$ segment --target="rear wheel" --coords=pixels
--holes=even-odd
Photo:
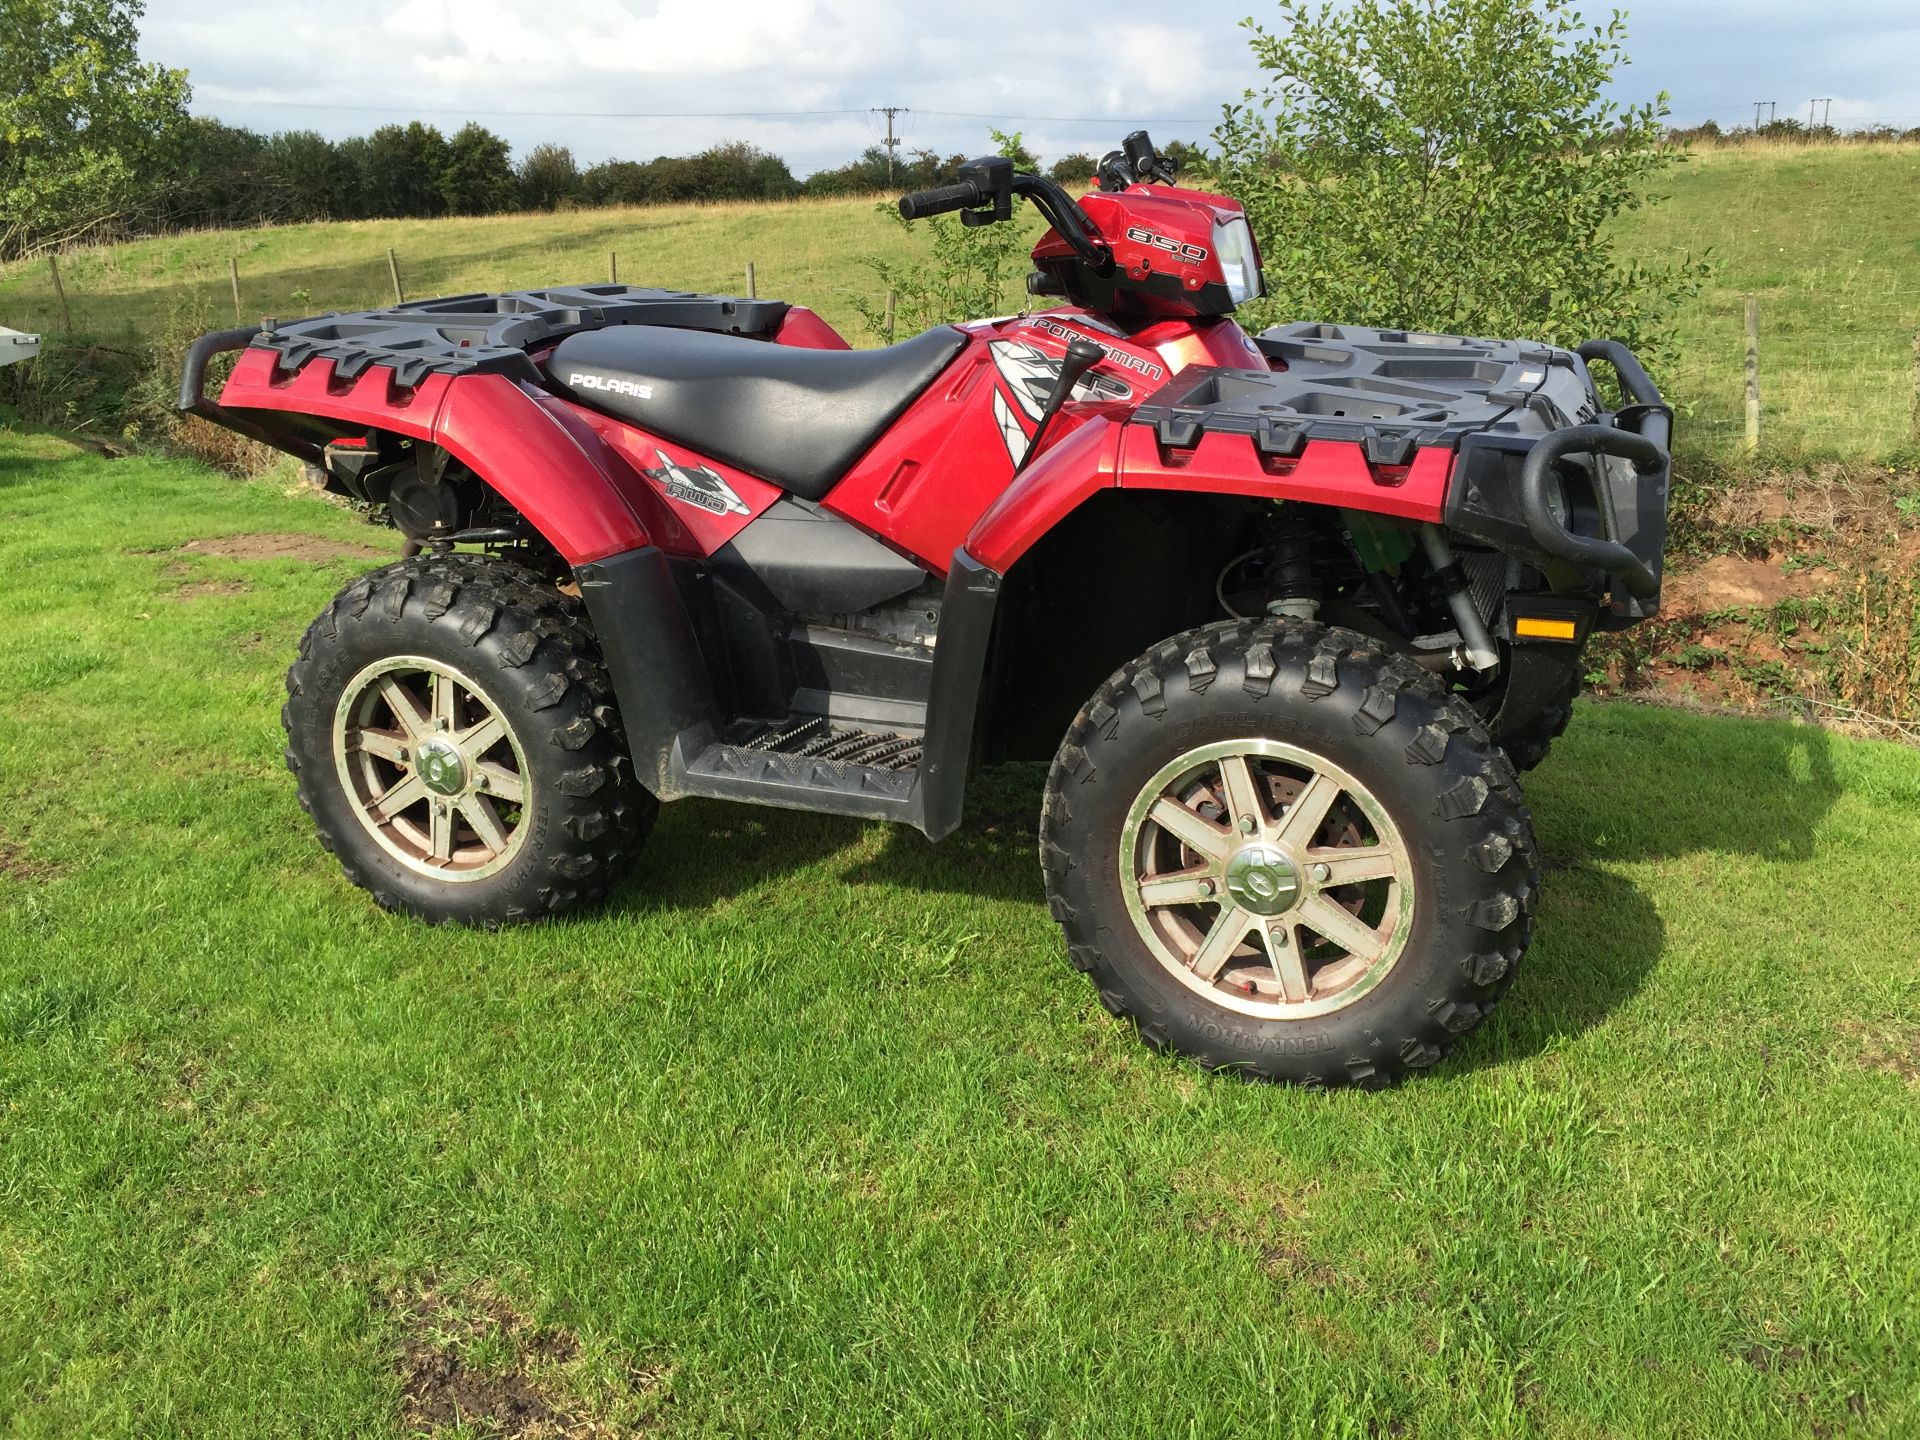
[[[1145,1042],[1262,1077],[1330,1085],[1381,1085],[1436,1061],[1493,1008],[1527,945],[1535,873],[1531,824],[1512,768],[1471,710],[1418,667],[1379,652],[1357,633],[1286,621],[1211,625],[1165,642],[1114,676],[1078,715],[1050,771],[1041,845],[1050,902],[1076,965],[1090,973],[1110,1011],[1137,1018]]]
[[[652,821],[656,803],[632,778],[610,686],[588,635],[565,596],[508,562],[471,555],[410,559],[354,581],[307,631],[287,682],[287,761],[323,844],[381,905],[430,920],[492,926],[561,912],[602,897],[621,863],[638,850]]]

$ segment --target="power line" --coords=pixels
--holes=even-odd
[[[795,110],[641,112],[484,108],[265,99],[234,97],[217,99],[213,103],[246,107],[380,114],[468,116],[494,118],[606,119],[613,120],[662,119],[766,119],[828,117],[890,112],[952,119],[1086,125],[1211,125],[1217,117],[1169,117],[1091,116],[1073,117],[1011,113],[955,112],[894,106],[830,108]]]

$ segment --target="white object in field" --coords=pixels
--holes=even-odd
[[[0,326],[0,367],[32,358],[38,353],[40,342],[39,335],[20,332]]]

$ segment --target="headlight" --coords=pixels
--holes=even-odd
[[[1249,225],[1243,216],[1228,220],[1217,221],[1213,232],[1216,255],[1221,265],[1231,300],[1237,306],[1258,297],[1263,291],[1256,249]]]

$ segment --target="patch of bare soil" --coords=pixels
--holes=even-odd
[[[389,552],[367,545],[292,533],[253,533],[192,540],[178,548],[186,554],[241,560],[268,559],[291,559],[317,564],[344,558],[384,558]]]
[[[1857,1043],[1860,1062],[1868,1068],[1899,1077],[1910,1085],[1920,1086],[1920,1027],[1889,1024],[1871,1025],[1851,1020],[1840,1028]]]
[[[203,581],[184,584],[176,588],[173,598],[183,601],[189,601],[210,598],[230,597],[248,593],[252,588],[246,581],[236,579],[220,581]]]
[[[1747,479],[1719,490],[1687,515],[1685,529],[1718,552],[1704,557],[1673,556],[1658,618],[1622,633],[1599,637],[1588,655],[1599,693],[1632,694],[1716,710],[1787,710],[1846,731],[1920,740],[1920,662],[1913,657],[1920,638],[1920,524],[1900,507],[1920,490],[1920,477],[1866,466],[1839,467]]]
[[[1738,607],[1770,607],[1788,598],[1805,599],[1838,583],[1838,571],[1821,565],[1790,568],[1785,559],[1727,554],[1712,557],[1701,565],[1674,573],[1662,596],[1663,608],[1676,615],[1701,615]]]
[[[639,1426],[609,1416],[577,1392],[568,1368],[582,1353],[577,1338],[564,1330],[540,1327],[499,1296],[479,1291],[448,1292],[430,1281],[417,1290],[388,1297],[401,1322],[402,1340],[398,1366],[403,1388],[404,1424],[415,1433],[433,1436],[456,1433],[505,1440],[607,1440],[641,1433]],[[630,1369],[626,1399],[642,1401],[659,1396],[667,1377],[661,1368]]]
[[[12,880],[30,883],[43,883],[58,876],[58,868],[45,861],[37,859],[28,854],[23,845],[0,833],[0,875]]]

